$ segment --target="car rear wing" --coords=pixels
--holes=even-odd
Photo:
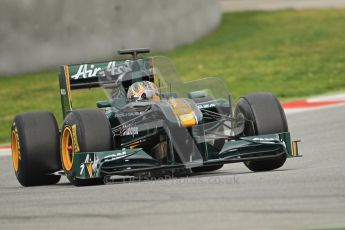
[[[65,117],[68,113],[68,112],[72,111],[72,105],[71,90],[79,89],[94,88],[100,86],[98,80],[99,73],[105,68],[111,68],[117,63],[114,61],[108,61],[110,62],[88,63],[84,64],[66,65],[60,67],[59,79],[61,100],[63,117]]]
[[[60,67],[59,79],[61,100],[63,116],[64,117],[73,109],[72,102],[71,91],[78,89],[88,89],[98,87],[100,87],[99,81],[99,77],[105,74],[105,69],[109,71],[113,77],[119,76],[123,73],[133,71],[134,68],[138,68],[138,70],[148,69],[152,67],[152,63],[149,57],[145,59],[131,60],[122,60],[102,62],[90,63],[82,64],[64,65]],[[134,61],[137,64],[139,65],[134,65]]]

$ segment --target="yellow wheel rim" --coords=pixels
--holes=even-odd
[[[19,149],[20,149],[19,145],[18,134],[13,129],[11,136],[11,143],[12,157],[13,167],[16,173],[18,171],[19,163]]]
[[[70,128],[68,127],[66,127],[63,131],[61,143],[61,151],[63,164],[64,168],[68,171],[72,169],[74,157],[74,152],[75,154],[74,148],[74,144],[72,136],[72,132]]]

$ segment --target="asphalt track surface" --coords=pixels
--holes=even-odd
[[[64,178],[58,185],[27,188],[20,187],[13,173],[10,156],[0,156],[0,229],[116,229],[258,229],[312,229],[345,227],[345,105],[329,108],[288,115],[290,130],[295,137],[303,141],[300,147],[303,158],[291,159],[279,170],[252,174],[243,164],[231,164],[212,174],[201,174],[187,178],[129,183],[87,187],[73,187]]]

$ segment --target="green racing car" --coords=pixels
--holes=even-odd
[[[13,122],[11,134],[13,168],[20,184],[24,186],[49,185],[58,183],[62,175],[66,175],[71,183],[78,186],[99,184],[120,176],[137,178],[170,175],[188,175],[194,173],[215,171],[221,168],[224,164],[242,162],[252,171],[268,171],[282,167],[287,158],[299,156],[297,142],[291,140],[285,113],[276,97],[269,93],[254,93],[241,97],[234,108],[231,95],[223,81],[212,77],[186,82],[182,82],[171,61],[165,57],[152,57],[138,58],[139,53],[149,53],[148,49],[119,50],[120,55],[132,55],[131,59],[85,64],[61,66],[59,78],[62,109],[64,121],[60,130],[53,114],[49,112],[30,112],[17,115]],[[103,88],[108,100],[95,102],[97,109],[74,109],[72,105],[72,90],[89,89],[97,87]]]

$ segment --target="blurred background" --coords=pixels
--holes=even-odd
[[[219,77],[224,80],[235,98],[256,91],[270,91],[284,101],[333,92],[342,92],[345,88],[344,72],[345,68],[345,1],[341,0],[289,0],[176,0],[172,1],[154,0],[100,0],[96,1],[70,0],[1,0],[0,17],[0,144],[8,142],[11,123],[16,114],[27,111],[47,110],[53,112],[61,123],[61,111],[58,80],[59,65],[109,60],[115,59],[117,50],[125,48],[150,47],[155,55],[164,55],[170,57],[176,64],[177,69],[185,81],[211,76]],[[102,94],[88,91],[78,92],[72,97],[78,107],[95,107],[95,97]]]
[[[190,43],[214,30],[219,24],[221,15],[219,7],[214,1],[206,0],[193,0],[185,1],[181,0],[171,1],[149,0],[140,1],[130,0],[103,0],[86,2],[82,0],[62,0],[58,1],[50,0],[20,0],[16,1],[6,0],[1,0],[0,16],[1,24],[0,35],[1,41],[0,74],[9,75],[46,70],[54,70],[61,64],[88,62],[113,58],[117,50],[130,47],[149,47],[153,50],[170,50],[182,45]]]

